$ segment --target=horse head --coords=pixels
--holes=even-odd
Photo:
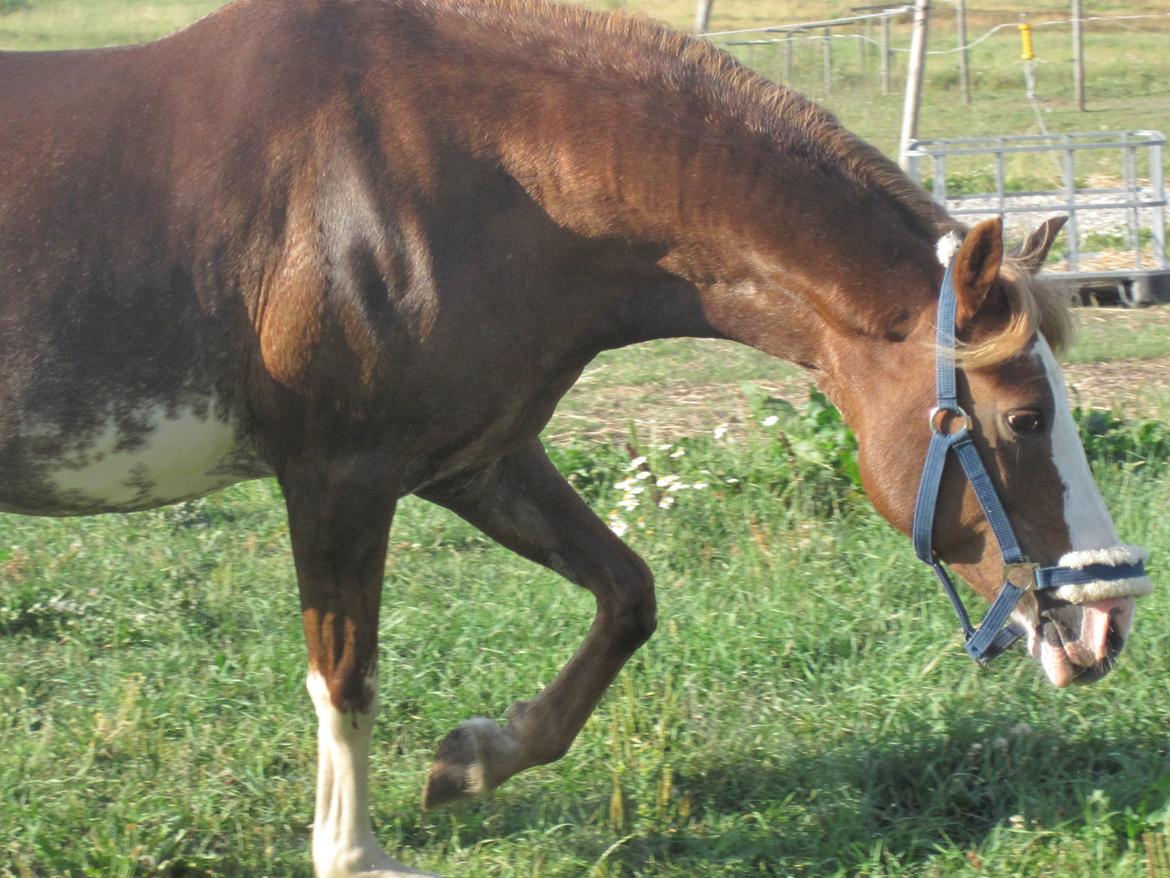
[[[926,308],[901,343],[885,347],[885,363],[849,394],[860,442],[862,475],[876,508],[897,527],[914,537],[922,559],[934,564],[948,588],[940,561],[952,566],[994,609],[1008,591],[1012,600],[1003,608],[1054,686],[1098,680],[1111,669],[1133,622],[1134,598],[1152,589],[1143,569],[1144,550],[1121,543],[1086,460],[1055,354],[1070,335],[1066,303],[1033,279],[1065,220],[1050,220],[1033,233],[1018,253],[1005,256],[1000,219],[983,222],[962,236],[954,232],[939,243],[941,286],[951,289],[953,316],[942,317],[943,309]],[[938,454],[933,498],[923,466]],[[968,447],[966,460],[948,451],[959,436]],[[944,401],[947,374],[954,376],[953,403]]]

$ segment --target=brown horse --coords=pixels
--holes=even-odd
[[[312,854],[318,876],[415,874],[381,850],[368,825],[366,766],[376,698],[376,631],[389,529],[398,497],[413,493],[453,510],[499,542],[593,592],[598,612],[583,644],[545,691],[509,709],[504,724],[473,718],[441,743],[424,798],[429,806],[485,792],[520,770],[561,757],[627,658],[656,628],[651,573],[572,491],[546,458],[537,435],[584,366],[601,350],[672,335],[733,339],[809,368],[860,437],[863,474],[872,502],[896,527],[909,531],[933,399],[935,303],[952,242],[961,394],[979,450],[1027,555],[1040,562],[1119,564],[1135,555],[1120,544],[1085,464],[1052,350],[1067,334],[1067,318],[1031,280],[1060,223],[1042,226],[1018,258],[1005,257],[998,221],[963,230],[883,157],[802,96],[762,79],[711,47],[644,22],[521,0],[242,0],[153,45],[84,52],[0,55],[0,510],[58,516],[141,509],[201,495],[241,480],[276,475],[286,500],[309,657],[308,686],[319,721],[319,774]],[[1014,614],[1055,685],[1102,675],[1121,649],[1144,578],[1023,598]],[[1001,562],[975,498],[952,463],[942,481],[933,546],[985,598],[1001,589]]]

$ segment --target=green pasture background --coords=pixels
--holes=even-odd
[[[871,511],[851,480],[850,439],[818,400],[795,412],[758,389],[796,373],[755,353],[718,344],[662,342],[601,357],[550,428],[556,459],[603,516],[619,515],[659,578],[661,630],[630,664],[564,761],[516,778],[487,800],[456,810],[423,813],[417,803],[432,749],[451,726],[470,715],[495,716],[548,681],[584,636],[593,610],[588,595],[488,542],[465,524],[421,501],[405,500],[396,519],[382,622],[381,712],[372,761],[375,828],[382,842],[404,861],[452,876],[705,878],[709,876],[1170,876],[1170,600],[1162,589],[1141,604],[1132,640],[1115,672],[1096,686],[1054,691],[1034,663],[1015,653],[984,672],[965,659],[949,608],[907,544]],[[287,531],[276,486],[255,481],[201,501],[146,513],[56,521],[0,515],[0,876],[307,876],[315,749]],[[1041,74],[1051,127],[1168,127],[1167,25],[1142,22],[1145,35],[1117,29],[1091,37],[1090,114],[1072,112],[1055,45]],[[1163,584],[1170,545],[1165,427],[1131,414],[1129,421],[1085,421],[1101,483],[1125,539],[1152,547],[1154,579]],[[0,48],[22,49],[104,45],[159,36],[213,8],[208,2],[0,0]],[[1016,36],[985,42],[973,110],[959,106],[953,73],[932,60],[923,135],[1028,131],[1033,112],[1020,102]],[[1170,356],[1165,323],[1136,316],[1088,323],[1069,359],[1081,363]],[[827,97],[847,123],[889,148],[901,104],[858,82]],[[727,28],[844,13],[849,4],[716,0],[713,27]],[[743,390],[748,412],[716,439],[722,416],[697,424],[680,403],[699,379]],[[646,454],[652,484],[673,475],[688,489],[652,489],[633,511],[618,506],[637,453]],[[693,10],[684,0],[620,4],[685,26]],[[1142,413],[1165,415],[1168,394],[1157,384],[1141,388]],[[1090,12],[1160,11],[1161,3],[1089,3]],[[1005,18],[972,1],[974,35]],[[662,410],[661,428],[644,426],[644,409]],[[998,0],[993,8],[1013,14],[1025,4]],[[1027,4],[1037,18],[1065,9]]]
[[[921,138],[1010,133],[1039,133],[1041,124],[1053,132],[1170,128],[1170,9],[1163,0],[1084,0],[1085,15],[1101,19],[1086,24],[1087,112],[1077,112],[1073,97],[1071,32],[1067,22],[1070,6],[1066,0],[1036,3],[1019,0],[967,0],[968,42],[976,42],[995,26],[1010,24],[970,50],[974,100],[967,106],[960,97],[954,4],[943,1],[934,5],[929,51],[945,53],[929,57],[920,134]],[[213,0],[0,0],[0,49],[51,49],[100,46],[147,40],[171,31],[221,5]],[[910,27],[908,18],[893,25],[893,89],[889,95],[880,94],[877,47],[866,43],[864,63],[858,37],[867,35],[863,27],[836,29],[833,49],[835,76],[831,93],[823,89],[821,30],[798,36],[792,84],[836,110],[848,126],[891,153],[897,149]],[[851,0],[714,0],[711,31],[722,31],[848,16],[860,4]],[[649,15],[681,29],[692,27],[695,0],[593,0],[585,5]],[[1019,37],[1014,24],[1023,16],[1034,25],[1038,110],[1026,101]],[[730,50],[771,76],[780,69],[780,54],[769,48],[734,47]],[[1081,169],[1085,175],[1118,176],[1118,154],[1104,154]],[[1009,168],[1017,177],[1055,177],[1055,166],[1044,170],[1031,165]]]

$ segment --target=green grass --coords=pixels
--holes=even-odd
[[[1151,359],[1170,356],[1170,308],[1161,307],[1150,310],[1129,310],[1084,308],[1075,310],[1076,332],[1073,344],[1064,358],[1067,362],[1080,363]]]
[[[1057,132],[1170,128],[1170,18],[1114,25],[1090,24],[1086,32],[1087,112],[1075,109],[1071,61],[1071,41],[1066,27],[1036,29],[1038,112],[1026,98],[1018,33],[1010,26],[970,50],[969,56],[973,99],[965,105],[960,92],[957,54],[931,55],[928,60],[918,136],[924,138],[1040,133],[1037,111],[1046,130]],[[833,41],[833,87],[827,92],[823,84],[822,42],[816,34],[796,38],[793,72],[788,82],[834,110],[846,125],[890,154],[896,153],[900,132],[909,32],[904,24],[894,28],[891,94],[879,94],[877,48],[867,51],[865,73],[856,41]],[[1067,7],[1050,6],[1037,12],[1033,4],[969,3],[969,41],[996,25],[1016,21],[1012,11],[1027,12],[1034,23],[1066,17]],[[1053,188],[1060,182],[1058,165],[1046,157],[1010,156],[1006,169],[1010,189]],[[730,50],[768,76],[784,78],[781,48],[739,46]],[[1078,155],[1077,175],[1121,177],[1120,153],[1105,151]],[[935,10],[929,49],[944,52],[956,46],[953,18],[945,6]],[[993,170],[988,163],[958,158],[948,164],[949,176],[986,180]],[[1097,4],[1090,11],[1095,16],[1167,11],[1156,4]],[[819,15],[814,3],[785,17],[777,11],[766,22],[807,20]],[[823,14],[848,15],[848,4],[821,4]]]
[[[0,9],[0,49],[48,50],[97,47],[147,41],[174,31],[222,5],[214,0],[163,0],[159,2],[143,0],[9,0],[8,4]]]
[[[778,461],[774,434],[755,426],[739,442],[693,439],[671,449],[648,449],[656,476],[672,472],[709,486],[680,492],[670,511],[647,503],[630,515],[630,540],[658,573],[662,625],[658,634],[632,662],[564,761],[517,778],[487,800],[457,811],[419,812],[419,787],[434,745],[452,725],[471,714],[494,716],[547,681],[584,635],[592,610],[586,594],[491,544],[462,522],[420,501],[404,502],[394,530],[382,625],[382,704],[373,764],[375,822],[382,841],[412,863],[462,876],[943,875],[1023,875],[1147,875],[1145,843],[1167,844],[1170,768],[1164,730],[1170,718],[1170,636],[1160,621],[1170,607],[1164,592],[1144,601],[1126,658],[1108,680],[1089,688],[1053,691],[1033,663],[1013,654],[985,673],[964,658],[949,608],[909,549],[844,483],[809,463],[794,481]],[[212,499],[147,513],[59,521],[0,516],[0,875],[308,875],[306,848],[315,752],[286,531],[276,489],[261,481],[233,488]],[[1162,468],[1103,464],[1101,483],[1126,538],[1152,546],[1156,579],[1170,547],[1170,524],[1149,511],[1167,507],[1170,485]],[[630,453],[616,444],[558,450],[567,470],[588,459],[591,477],[574,476],[603,515],[614,509]]]

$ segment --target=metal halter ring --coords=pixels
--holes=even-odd
[[[970,417],[962,407],[957,405],[953,407],[936,406],[931,408],[928,416],[931,427],[934,432],[944,435],[954,435],[965,430],[970,431],[972,427],[972,422]],[[947,417],[961,420],[958,430],[945,430]]]
[[[1028,561],[1010,563],[1004,564],[1003,575],[1004,582],[1013,586],[1024,592],[1028,592],[1036,590],[1038,586],[1037,575],[1041,565]]]

